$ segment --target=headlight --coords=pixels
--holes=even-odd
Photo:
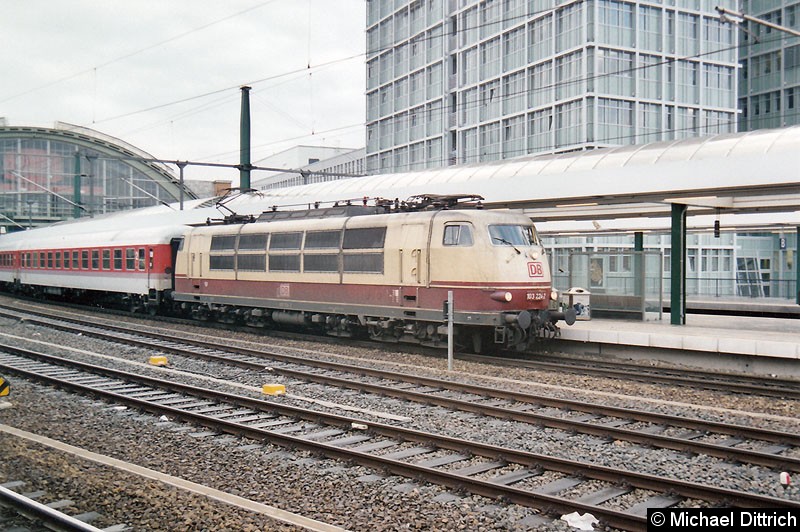
[[[559,297],[559,293],[558,290],[554,289],[552,289],[550,295],[551,300],[554,301],[558,301]]]
[[[510,302],[513,296],[511,292],[496,291],[490,295],[491,299],[502,302]]]

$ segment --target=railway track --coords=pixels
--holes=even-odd
[[[536,354],[536,359],[502,358],[465,354],[459,358],[476,362],[543,370],[565,372],[609,378],[621,378],[649,383],[656,383],[720,391],[728,393],[754,394],[785,399],[800,399],[800,381],[795,379],[782,379],[777,377],[757,376],[692,369],[674,369],[666,367],[652,367],[621,361],[612,362],[572,358],[564,356],[555,357]]]
[[[539,509],[546,513],[589,512],[607,526],[628,530],[646,530],[646,508],[704,501],[715,505],[753,508],[800,507],[800,502],[622,470],[579,461],[555,458],[538,454],[348,417],[293,407],[259,399],[187,385],[74,361],[37,352],[5,346],[0,357],[0,365],[5,371],[82,394],[89,394],[152,413],[201,425],[220,433],[228,433],[308,451],[415,478]],[[637,490],[644,490],[639,504],[620,510],[606,504]],[[585,483],[591,483],[588,493],[578,498],[560,494]]]
[[[57,530],[67,532],[124,532],[131,529],[126,525],[122,524],[100,529],[90,524],[101,515],[96,512],[86,512],[81,514],[71,515],[60,510],[74,506],[74,502],[68,499],[59,499],[46,504],[37,501],[48,494],[46,490],[19,491],[28,487],[23,481],[11,481],[0,485],[0,507],[9,510],[0,514],[0,525],[4,528],[13,526],[19,516],[51,530]]]
[[[624,441],[646,446],[708,456],[780,470],[800,471],[800,459],[786,452],[800,447],[800,435],[791,432],[697,419],[660,413],[571,400],[509,390],[494,389],[457,382],[309,359],[268,350],[231,347],[220,349],[217,343],[190,338],[177,338],[174,333],[167,334],[109,325],[100,326],[83,323],[76,319],[68,321],[37,318],[28,321],[110,341],[127,343],[192,358],[199,358],[258,372],[267,367],[272,374],[286,378],[343,388],[466,412],[595,436],[607,441]]]
[[[776,376],[751,375],[686,368],[653,367],[622,361],[609,361],[589,360],[564,356],[550,356],[536,353],[534,358],[521,358],[519,353],[514,353],[509,356],[485,356],[468,353],[456,353],[458,360],[509,367],[562,372],[606,378],[619,378],[647,383],[718,391],[726,393],[753,394],[791,400],[800,400],[800,380],[780,378]],[[64,311],[24,309],[28,315],[53,318],[76,323],[86,323],[94,318],[68,317]],[[349,340],[353,345],[372,348],[397,349],[396,344],[379,344],[354,340]],[[0,314],[22,312],[16,305],[0,303]],[[165,318],[170,324],[198,326],[196,321],[171,318]],[[342,343],[346,339],[313,336],[314,341]],[[308,339],[311,335],[305,334],[282,333],[294,338]],[[422,349],[427,353],[433,352],[437,356],[441,356],[440,350]],[[412,345],[402,345],[402,349],[419,349]],[[231,325],[211,323],[229,329]],[[246,332],[255,332],[250,328],[246,328]],[[119,312],[127,316],[131,314]]]

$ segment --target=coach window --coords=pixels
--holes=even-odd
[[[385,226],[375,228],[360,228],[346,229],[343,238],[343,246],[342,268],[345,273],[382,273],[384,265],[383,249],[386,231]],[[378,250],[353,252],[348,250]]]
[[[99,250],[92,250],[92,270],[96,270],[100,269],[100,254]]]
[[[81,250],[81,268],[85,270],[89,270],[89,251],[85,250]]]
[[[443,246],[472,246],[473,244],[472,231],[470,226],[466,224],[451,224],[445,226],[444,230],[443,241]]]
[[[102,269],[105,270],[110,270],[111,268],[111,250],[105,249],[103,250],[102,251]]]
[[[335,230],[333,231],[311,231],[307,232],[305,242],[305,249],[338,249],[340,245],[341,235],[341,230]]]
[[[287,233],[273,233],[271,236],[269,246],[270,253],[268,261],[268,267],[270,271],[289,271],[300,272],[300,256],[299,252],[303,234],[300,232],[289,232]],[[279,253],[281,252],[293,252],[291,253]]]
[[[80,266],[79,261],[79,252],[77,251],[72,251],[72,269],[79,269]]]
[[[145,256],[146,258],[145,252],[145,248],[139,248],[138,251],[138,270],[143,271],[145,271]]]
[[[267,246],[268,234],[243,234],[239,236],[238,250],[255,251],[265,251]]]
[[[61,261],[62,255],[60,251],[56,251],[58,252],[55,252],[55,263],[54,267],[57,269],[61,269],[62,262]]]
[[[386,230],[385,226],[375,228],[360,228],[346,229],[343,241],[343,249],[372,249],[383,248]]]
[[[136,250],[133,248],[126,248],[125,253],[125,263],[126,261],[125,267],[127,271],[132,271],[136,269]]]
[[[212,270],[234,270],[235,264],[235,255],[229,254],[231,255],[209,255],[209,268]]]
[[[302,232],[291,232],[289,233],[273,233],[271,239],[269,249],[272,250],[299,250],[302,237]]]
[[[236,235],[213,235],[210,248],[211,251],[221,251],[234,250],[236,241]]]
[[[114,257],[114,270],[123,270],[123,249],[114,249],[113,253]]]
[[[339,248],[342,234],[340,230],[334,230],[332,231],[311,231],[306,233],[304,250],[303,267],[303,272],[319,272],[334,273],[339,271]],[[310,250],[332,250],[328,252],[315,253]]]
[[[266,253],[268,234],[241,234],[239,237],[236,264],[237,270],[242,271],[251,271],[262,272],[266,271]]]
[[[54,265],[54,259],[53,252],[48,252],[47,255],[47,267],[48,269],[52,269]]]
[[[236,242],[236,235],[214,235],[212,238],[210,248],[211,253],[209,257],[209,268],[212,270],[229,270],[231,271],[235,269],[235,257],[234,253]]]

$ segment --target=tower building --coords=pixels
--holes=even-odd
[[[733,24],[722,22],[714,7],[736,8],[734,0],[662,0],[642,1],[598,0],[369,0],[367,12],[367,172],[382,173],[502,159],[530,153],[551,153],[682,138],[737,130],[737,32]]]

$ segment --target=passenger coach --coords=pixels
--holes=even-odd
[[[66,231],[61,227],[42,228],[31,232],[17,233],[3,238],[0,254],[0,280],[7,290],[36,296],[47,295],[94,304],[127,305],[132,310],[148,310],[154,314],[172,288],[172,240],[181,235],[182,227],[167,229],[141,229],[131,228],[83,234],[69,234],[69,227],[77,224],[65,224]]]

